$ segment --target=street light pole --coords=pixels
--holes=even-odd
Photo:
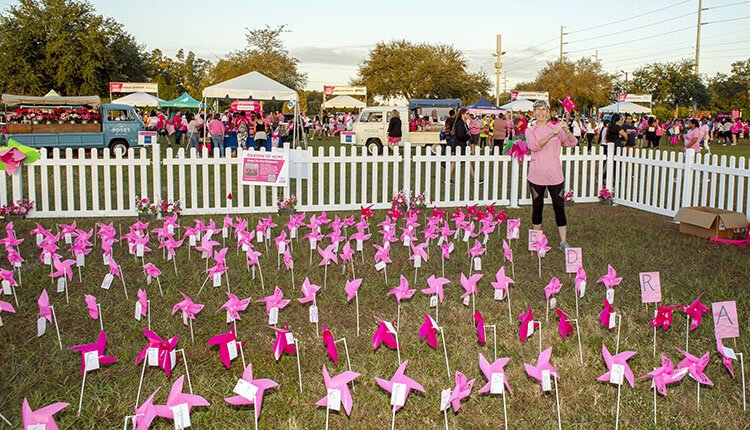
[[[496,72],[496,106],[499,106],[500,100],[500,82],[502,66],[501,59],[502,54],[501,43],[501,35],[497,33],[496,42],[496,66],[495,64]]]

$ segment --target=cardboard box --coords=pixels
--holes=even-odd
[[[742,213],[706,207],[695,206],[693,207],[684,207],[679,210],[675,216],[675,220],[680,222],[679,231],[682,233],[705,238],[716,237],[726,239],[743,239],[747,236],[748,222],[747,217]]]

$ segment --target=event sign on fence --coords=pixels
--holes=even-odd
[[[332,86],[324,85],[324,91],[323,91],[326,96],[347,95],[354,95],[367,96],[367,90],[365,86]]]
[[[247,185],[278,186],[282,186],[288,184],[289,168],[289,155],[287,151],[269,152],[258,151],[245,154],[242,161],[242,184]]]
[[[619,93],[617,96],[617,102],[643,102],[652,103],[652,94],[639,94]]]
[[[132,82],[110,82],[109,85],[110,93],[130,93],[137,92],[158,93],[158,83],[150,83],[142,82],[144,83]]]
[[[512,91],[511,96],[512,102],[518,99],[535,100],[541,99],[544,100],[549,100],[549,92],[529,91]]]

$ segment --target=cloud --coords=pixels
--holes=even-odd
[[[290,53],[302,63],[324,64],[356,67],[367,55],[372,46],[367,45],[356,45],[352,46],[327,47],[307,46],[299,47],[290,49]]]

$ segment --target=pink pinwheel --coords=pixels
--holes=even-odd
[[[481,370],[488,382],[477,392],[482,393],[492,393],[492,387],[493,375],[498,374],[503,375],[504,387],[512,394],[508,379],[504,369],[504,367],[509,362],[510,358],[499,358],[490,364],[481,352],[479,358],[479,366]]]
[[[408,364],[409,360],[404,360],[399,366],[397,370],[391,378],[390,380],[387,380],[376,377],[375,379],[378,385],[384,390],[392,394],[397,383],[405,386],[405,391],[403,400],[405,405],[405,403],[411,390],[415,390],[424,393],[425,391],[424,387],[409,377],[405,375],[405,370]],[[396,412],[404,406],[394,405]]]
[[[514,158],[520,163],[522,163],[527,155],[529,155],[529,150],[523,140],[518,140],[510,147],[509,151],[510,155]]]
[[[729,372],[732,378],[734,378],[734,370],[732,361],[737,359],[735,352],[730,348],[725,347],[721,338],[716,339],[717,343],[717,350],[722,358],[722,362]],[[0,302],[0,309],[1,307],[3,302]]]
[[[37,302],[39,310],[39,317],[43,317],[47,319],[47,321],[51,323],[53,321],[52,316],[52,311],[46,289],[44,289],[40,295]]]
[[[351,281],[347,280],[344,289],[347,295],[347,302],[348,302],[355,298],[360,287],[362,282],[362,278],[358,278]]]
[[[562,285],[557,277],[553,277],[544,289],[546,299],[550,307],[554,307],[554,302],[550,300],[552,299],[554,295],[560,293]]]
[[[659,306],[655,318],[649,322],[649,326],[654,327],[661,327],[665,331],[671,326],[673,317],[672,312],[680,306]]]
[[[513,261],[513,255],[512,250],[505,240],[503,240],[503,244],[504,256],[505,260],[512,263]]]
[[[15,310],[11,303],[6,302],[4,301],[0,301],[0,315],[4,312],[15,313]]]
[[[450,401],[454,411],[457,413],[461,404],[461,400],[469,397],[474,383],[476,379],[467,380],[467,377],[459,371],[455,371],[455,386],[451,392]]]
[[[537,254],[539,258],[545,257],[546,253],[552,248],[548,246],[548,240],[545,234],[542,233],[540,238],[535,242],[533,243],[533,247]]]
[[[76,236],[76,233],[77,225],[76,221],[74,221],[69,225],[63,223],[57,224],[60,228],[61,233],[63,236],[68,235],[72,237]]]
[[[536,365],[532,365],[524,363],[524,366],[527,374],[531,377],[537,380],[542,384],[542,388],[544,389],[544,381],[543,375],[545,371],[549,372],[550,376],[554,375],[558,380],[560,376],[556,369],[552,366],[550,362],[552,350],[552,346],[539,353]]]
[[[623,278],[617,277],[617,273],[615,269],[610,265],[608,265],[608,269],[607,274],[602,276],[598,279],[597,283],[603,283],[606,289],[612,288],[620,284]]]
[[[622,366],[625,379],[627,380],[631,387],[634,387],[635,379],[634,375],[627,362],[627,361],[637,353],[636,351],[629,351],[621,352],[613,356],[608,350],[606,345],[602,344],[602,355],[608,370],[605,374],[597,378],[598,381],[605,382],[610,382],[621,383],[621,379],[619,382],[612,381],[613,366]]]
[[[287,324],[285,328],[272,327],[276,333],[276,337],[273,346],[273,351],[275,360],[278,361],[283,354],[296,354],[297,350],[295,344],[293,334],[288,330],[288,326]]]
[[[322,259],[318,266],[327,266],[331,262],[338,265],[338,259],[334,251],[335,246],[331,244],[326,247],[322,249],[318,246],[317,250]]]
[[[227,321],[237,320],[241,320],[239,313],[245,311],[251,301],[250,297],[244,299],[240,299],[235,295],[227,291],[226,293],[229,299],[216,311],[218,312],[222,309],[226,309],[227,313]]]
[[[249,398],[239,395],[223,399],[228,403],[235,405],[253,405],[256,419],[259,417],[261,410],[264,391],[278,386],[278,383],[270,379],[253,379],[252,364],[249,364],[245,369],[241,379],[247,382],[251,387],[250,391],[255,393]]]
[[[215,335],[209,339],[208,344],[211,345],[219,345],[220,355],[220,359],[225,368],[229,369],[231,365],[231,361],[238,356],[238,349],[245,346],[245,342],[238,341],[233,327],[231,327],[229,332]]]
[[[146,263],[143,267],[143,269],[146,275],[150,276],[153,278],[158,278],[161,274],[162,272],[156,266],[151,263]]]
[[[370,239],[371,235],[369,234],[365,234],[364,231],[358,231],[358,232],[351,235],[350,237],[351,239],[360,241],[364,242]]]
[[[506,276],[504,266],[502,266],[500,270],[496,274],[496,281],[491,283],[492,287],[496,290],[504,291],[505,292],[500,294],[504,294],[500,297],[502,298],[507,297],[509,290],[509,283],[515,283],[514,280]]]
[[[345,238],[341,233],[341,229],[335,229],[324,237],[329,238],[334,245],[334,249],[335,248],[335,244],[342,242]]]
[[[294,266],[293,260],[290,249],[291,248],[287,247],[284,252],[283,257],[283,261],[285,266],[287,270],[292,270]],[[343,260],[343,256],[342,254],[342,258]]]
[[[22,421],[24,429],[30,429],[35,427],[47,430],[58,430],[58,427],[53,417],[54,414],[69,406],[69,403],[56,402],[36,410],[32,411],[26,398],[24,398],[22,405]]]
[[[485,253],[485,249],[478,240],[475,240],[475,243],[473,247],[469,249],[468,253],[470,254],[472,258],[480,257],[481,256]]]
[[[354,254],[354,250],[352,248],[350,244],[350,241],[346,241],[343,246],[341,252],[339,256],[340,257],[342,261],[351,262]]]
[[[210,234],[205,234],[201,239],[201,244],[195,248],[198,251],[203,253],[204,258],[210,258],[213,254],[213,247],[219,245],[219,242],[212,240]]]
[[[673,362],[663,354],[661,360],[662,364],[661,367],[657,368],[640,378],[642,379],[650,376],[658,393],[666,397],[667,393],[666,386],[677,382],[681,381],[688,371],[687,367],[675,370]]]
[[[603,304],[603,309],[600,313],[600,324],[610,330],[614,330],[616,326],[613,322],[612,315],[614,314],[614,310],[612,306],[605,297]]]
[[[218,251],[213,254],[213,257],[215,264],[207,270],[207,273],[210,278],[212,278],[216,275],[220,275],[226,273],[228,269],[226,265],[226,255],[229,249],[225,247]]]
[[[566,98],[562,101],[560,102],[564,109],[564,115],[567,115],[572,111],[577,109],[577,105],[572,99],[572,93],[569,93]]]
[[[86,356],[88,352],[97,351],[98,365],[103,365],[112,363],[118,360],[117,358],[103,355],[107,342],[107,338],[105,332],[101,331],[96,342],[92,344],[87,344],[70,347],[69,350],[77,351],[81,351],[81,374],[83,375],[86,371]]]
[[[372,210],[373,205],[371,205],[366,207],[362,206],[361,207],[361,217],[366,218],[370,218],[374,217],[374,213]]]
[[[562,339],[565,340],[569,334],[570,335],[574,333],[574,328],[570,322],[569,323],[569,318],[567,314],[563,311],[557,308],[556,313],[559,319],[558,330],[561,335]]]
[[[251,247],[250,246],[246,252],[246,254],[247,262],[248,266],[256,266],[260,267],[259,256],[263,255],[260,252],[256,251]]]
[[[301,289],[303,296],[297,300],[301,303],[315,302],[316,293],[320,290],[321,287],[317,285],[311,283],[307,277],[306,277],[303,282]]]
[[[157,350],[157,365],[162,368],[168,379],[171,375],[171,371],[175,366],[177,358],[175,351],[178,342],[179,336],[176,335],[167,341],[162,339],[154,332],[146,329],[141,330],[148,340],[147,344],[140,352],[137,357],[135,364],[139,363],[146,358],[149,349],[153,348]]]
[[[7,149],[0,151],[0,162],[4,162],[5,166],[4,168],[8,176],[12,175],[18,170],[22,163],[27,157],[22,151],[15,147],[12,147]]]
[[[523,344],[527,339],[533,332],[533,330],[540,326],[541,324],[533,321],[533,314],[530,306],[527,311],[519,316],[519,321],[521,324],[519,328],[519,338]]]
[[[574,281],[576,292],[579,296],[579,297],[583,297],[585,293],[587,277],[586,273],[582,265],[580,265],[577,270],[577,273]]]
[[[424,314],[425,318],[423,323],[420,327],[419,331],[419,335],[420,339],[426,339],[427,344],[432,348],[437,349],[437,334],[438,326],[434,319],[431,318],[428,314]]]
[[[12,270],[8,270],[0,269],[0,281],[7,281],[10,286],[17,287],[18,285],[16,281],[14,279],[14,273]]]
[[[280,310],[287,306],[291,300],[287,299],[283,299],[283,293],[281,289],[277,286],[276,286],[273,294],[269,296],[256,300],[256,303],[260,303],[264,302],[266,305],[266,311],[269,315],[272,308],[277,308]]]
[[[168,419],[174,419],[173,410],[172,408],[186,403],[188,412],[194,407],[199,406],[208,406],[211,404],[202,397],[198,395],[183,393],[184,374],[178,378],[173,384],[169,394],[165,405],[154,405],[156,415]]]
[[[172,315],[174,315],[178,310],[183,312],[183,320],[187,321],[187,319],[195,319],[195,315],[201,311],[205,305],[203,304],[197,304],[192,301],[185,293],[181,293],[183,300],[174,305],[172,309]]]
[[[377,350],[381,343],[383,343],[387,346],[392,349],[398,349],[399,346],[394,336],[395,334],[395,329],[392,323],[388,323],[379,318],[375,317],[378,323],[378,327],[375,332],[373,336],[372,341],[373,350]]]
[[[335,364],[338,364],[338,353],[334,338],[331,332],[325,324],[323,324],[321,337],[326,349],[328,355]]]
[[[91,295],[85,294],[85,300],[88,311],[91,318],[95,320],[99,318],[99,310],[97,306],[97,300],[95,296]]]
[[[428,289],[422,289],[421,292],[427,295],[437,295],[441,304],[443,302],[444,294],[444,287],[451,281],[442,277],[436,277],[432,274],[427,281],[428,285]]]
[[[521,219],[519,218],[517,219],[508,219],[507,222],[506,226],[507,232],[507,236],[512,237],[518,237],[520,234]]]
[[[691,331],[696,329],[702,322],[702,317],[704,313],[708,314],[708,309],[700,300],[703,295],[703,292],[690,306],[680,305],[680,308],[685,314],[690,316],[690,327]]]
[[[468,297],[473,294],[477,294],[478,290],[478,282],[483,276],[483,274],[473,274],[468,278],[461,272],[460,282],[465,291],[461,296],[462,299]]]
[[[112,255],[109,255],[108,261],[108,265],[110,273],[114,276],[119,277],[121,277],[122,274],[120,266],[117,263]]]
[[[713,386],[713,382],[704,373],[705,369],[709,363],[710,353],[707,352],[700,358],[686,352],[679,348],[675,347],[685,358],[677,366],[681,368],[687,368],[690,376],[697,382],[704,385]]]
[[[281,250],[281,244],[284,243],[286,244],[287,240],[287,236],[286,231],[282,229],[280,233],[277,237],[274,238],[275,245],[277,250]]]
[[[390,290],[386,295],[394,295],[395,298],[398,304],[401,305],[402,300],[408,300],[413,296],[417,289],[409,289],[409,283],[407,279],[401,274],[399,286]]]
[[[374,259],[376,264],[382,262],[388,264],[392,263],[389,255],[390,251],[390,247],[388,246],[382,247],[376,244],[374,244],[376,251],[374,255]]]
[[[153,399],[160,389],[159,386],[148,398],[147,400],[142,403],[140,407],[135,407],[134,417],[135,430],[148,430],[156,416],[155,407],[154,409]]]
[[[137,293],[138,302],[140,303],[139,317],[143,317],[147,315],[148,309],[148,303],[147,294],[146,290],[140,289],[139,289]]]
[[[6,248],[7,256],[7,260],[10,265],[14,267],[21,267],[20,265],[25,261],[20,255],[18,251],[16,249],[10,248]]]
[[[428,244],[426,241],[416,246],[412,243],[410,247],[412,251],[412,255],[409,260],[416,260],[416,257],[419,256],[422,262],[426,262],[428,259],[428,255],[426,251],[426,248]]]
[[[335,390],[338,391],[338,397],[340,397],[340,402],[349,417],[353,405],[353,401],[348,384],[361,375],[359,373],[348,371],[343,372],[333,377],[330,376],[325,365],[323,367],[323,373],[324,383],[327,390],[328,394],[317,402],[316,405],[329,408],[333,405],[328,404],[330,393]]]
[[[150,252],[152,250],[146,244],[150,241],[149,240],[148,236],[144,236],[142,237],[136,237],[133,242],[134,247],[132,248],[137,249],[138,246],[141,246],[144,253]]]
[[[442,258],[447,260],[450,259],[450,253],[451,255],[453,245],[452,242],[446,242],[440,245]]]
[[[176,249],[183,245],[184,239],[177,241],[172,237],[170,235],[166,240],[159,245],[159,248],[166,248],[167,253],[173,258],[176,254]]]
[[[477,332],[477,339],[479,344],[483,346],[486,344],[486,340],[484,320],[483,316],[479,310],[475,310],[473,317],[475,324]]]

